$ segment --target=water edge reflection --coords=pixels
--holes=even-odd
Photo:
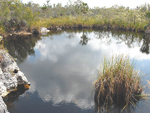
[[[19,43],[19,41],[10,47],[9,43],[5,45],[8,49],[8,50],[12,52],[11,55],[17,57],[17,53],[21,55],[18,59],[20,63],[19,65],[20,69],[24,72],[28,79],[31,83],[31,89],[21,96],[19,102],[15,102],[16,109],[18,109],[22,112],[29,112],[33,111],[38,113],[41,105],[45,106],[43,108],[44,112],[49,112],[53,108],[52,106],[60,106],[56,109],[62,110],[64,105],[68,105],[73,104],[74,110],[78,108],[81,109],[77,112],[85,112],[86,109],[89,112],[93,111],[94,103],[93,95],[91,94],[93,89],[93,83],[97,76],[97,70],[104,56],[106,56],[109,58],[114,54],[122,54],[120,53],[129,54],[132,60],[137,60],[138,69],[145,69],[145,73],[149,72],[148,65],[149,67],[150,59],[149,54],[141,54],[140,49],[144,43],[143,35],[139,35],[132,33],[127,32],[118,34],[112,31],[85,31],[65,32],[64,32],[43,36],[38,40],[34,42],[33,46],[27,46],[35,52],[31,53],[31,54],[24,50],[28,43],[22,44],[24,43]],[[32,103],[32,97],[35,103],[37,98],[39,105],[37,103],[34,108],[30,108],[30,111],[26,111],[23,106],[27,101],[28,105],[25,107],[30,107]],[[12,46],[16,46],[15,48],[21,47],[22,49],[19,51]],[[29,98],[25,99],[26,95],[30,95]],[[51,106],[51,109],[45,107]],[[25,51],[25,55],[21,53]],[[60,112],[55,109],[55,112]],[[135,112],[139,112],[136,109]],[[148,45],[150,43],[147,41]],[[76,112],[78,111],[71,111]],[[20,104],[21,102],[22,106]]]

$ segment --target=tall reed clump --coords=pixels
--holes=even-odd
[[[143,88],[141,85],[141,80],[140,73],[134,69],[134,68],[130,62],[129,57],[127,56],[121,55],[117,55],[119,56],[114,56],[109,60],[108,61],[105,57],[104,59],[103,66],[102,70],[98,70],[99,78],[95,81],[94,86],[95,84],[95,101],[98,106],[105,106],[106,108],[111,105],[113,104],[118,105],[123,104],[121,105],[125,106],[133,102],[137,99],[136,96],[136,95],[140,95],[142,92]]]

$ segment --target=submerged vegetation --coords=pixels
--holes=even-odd
[[[57,27],[68,28],[91,28],[112,29],[117,29],[128,30],[138,32],[144,32],[148,24],[150,16],[150,5],[148,4],[141,5],[134,9],[132,9],[128,7],[118,6],[116,5],[109,8],[103,7],[99,7],[89,8],[88,4],[78,0],[74,2],[69,1],[67,5],[63,6],[60,3],[51,5],[50,0],[48,0],[42,7],[38,4],[32,3],[34,2],[23,3],[19,0],[0,0],[0,34],[18,32],[23,30],[27,31],[32,32],[32,29],[38,29],[41,27],[46,27],[50,29],[56,28],[57,25]]]
[[[116,105],[121,107],[123,111],[124,108],[125,110],[125,107],[131,104],[135,105],[135,103],[133,103],[140,99],[136,97],[142,93],[143,88],[141,84],[141,77],[139,71],[136,71],[130,61],[128,56],[119,55],[117,56],[113,56],[110,60],[106,60],[106,58],[104,58],[103,66],[102,70],[98,71],[99,76],[97,80],[95,82],[95,101],[97,106],[102,106],[106,109],[110,109],[108,108],[112,105]]]

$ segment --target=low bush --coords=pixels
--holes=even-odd
[[[136,95],[140,95],[143,89],[143,88],[141,85],[141,77],[139,71],[136,71],[133,66],[130,62],[129,57],[127,56],[122,55],[118,55],[118,56],[113,57],[109,60],[108,61],[105,57],[104,59],[103,66],[102,70],[99,70],[98,72],[99,76],[97,80],[96,80],[94,84],[95,86],[95,101],[98,106],[103,106],[106,108],[111,105],[113,104],[118,105],[126,106],[131,103],[138,99]]]

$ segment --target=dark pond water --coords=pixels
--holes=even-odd
[[[65,31],[52,33],[46,35],[34,37],[20,37],[5,39],[5,46],[13,57],[17,58],[17,62],[20,68],[31,83],[31,88],[25,92],[26,91],[17,91],[16,93],[12,93],[10,96],[5,99],[8,109],[12,113],[94,113],[95,109],[94,105],[94,100],[93,83],[97,77],[97,70],[99,68],[104,56],[107,56],[109,59],[112,55],[119,54],[126,54],[130,56],[131,60],[136,61],[136,69],[140,70],[145,74],[150,73],[150,58],[149,49],[150,37],[147,37],[143,34],[138,34],[127,32],[99,31]],[[127,112],[135,113],[141,112],[137,109],[140,109],[144,113],[149,113],[150,108],[149,107],[148,101],[143,100],[135,104],[139,108],[130,107]],[[147,80],[150,80],[150,76],[147,76],[142,78],[143,85],[147,85]],[[119,112],[118,108],[113,108],[111,112]]]

